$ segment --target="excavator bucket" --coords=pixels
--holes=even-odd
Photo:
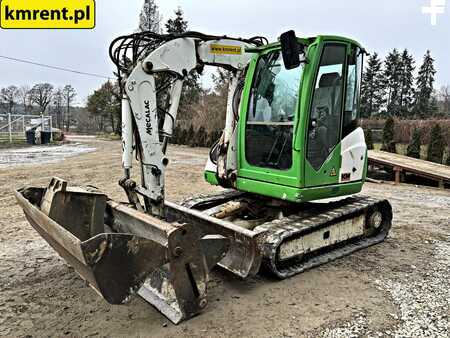
[[[35,229],[76,271],[98,293],[111,304],[123,304],[136,292],[154,306],[176,324],[197,314],[207,305],[206,288],[209,270],[226,255],[229,244],[228,239],[219,235],[206,235],[189,223],[169,223],[108,199],[107,196],[90,187],[69,187],[66,181],[54,177],[47,188],[38,188],[30,187],[21,189],[16,192],[16,197],[28,220]]]

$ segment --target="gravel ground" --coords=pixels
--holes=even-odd
[[[409,337],[449,337],[449,319],[450,291],[448,287],[450,272],[450,242],[433,241],[434,251],[429,267],[426,271],[417,271],[417,267],[412,264],[411,268],[413,273],[405,275],[401,280],[383,279],[376,279],[375,283],[381,291],[385,292],[398,308],[399,314],[394,313],[389,315],[399,323],[388,329],[374,332],[368,330],[368,319],[365,313],[358,313],[355,319],[342,326],[330,329],[326,328],[323,337],[329,338],[366,336],[371,337],[380,337],[389,336],[398,338]]]
[[[449,323],[450,191],[431,188],[385,184],[365,184],[363,194],[390,199],[394,212],[393,228],[387,240],[383,243],[286,280],[277,281],[261,275],[244,281],[219,269],[212,271],[208,294],[209,305],[203,314],[179,325],[175,326],[142,299],[134,297],[129,304],[122,306],[109,305],[81,280],[38,235],[25,220],[12,195],[12,191],[24,185],[46,185],[52,176],[58,176],[78,184],[93,184],[115,199],[122,200],[126,197],[116,183],[121,175],[120,142],[80,139],[81,145],[75,146],[92,151],[78,156],[65,157],[55,153],[51,162],[0,166],[0,336],[13,337],[181,337],[448,337]],[[203,181],[202,172],[208,150],[183,147],[170,147],[171,162],[167,175],[168,199],[177,201],[195,194],[211,192],[218,190]]]

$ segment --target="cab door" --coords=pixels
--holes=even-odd
[[[312,187],[336,184],[339,182],[339,178],[341,162],[341,151],[340,146],[344,96],[346,81],[346,76],[348,45],[342,42],[325,42],[322,46],[320,61],[316,74],[309,112],[308,124],[306,130],[306,148],[305,173],[305,187]]]
[[[251,67],[247,78],[251,84],[244,91],[243,113],[240,122],[240,139],[239,176],[244,179],[248,179],[269,184],[275,184],[279,186],[298,186],[300,173],[298,156],[294,156],[293,143],[294,127],[297,115],[299,96],[299,88],[303,70],[302,66],[289,70],[285,68],[280,49],[274,49],[263,53]]]

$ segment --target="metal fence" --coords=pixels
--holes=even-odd
[[[41,131],[46,131],[50,132],[50,140],[53,141],[53,132],[52,134],[53,125],[52,116],[38,115],[28,115],[6,114],[0,114],[0,141],[8,141],[12,143],[17,140],[22,140],[26,138],[26,131],[32,128],[41,128]]]

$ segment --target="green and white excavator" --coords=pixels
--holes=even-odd
[[[336,36],[297,38],[292,30],[281,35],[279,41],[270,44],[262,37],[246,39],[207,35],[194,32],[163,35],[147,32],[118,37],[111,45],[110,55],[117,68],[118,79],[123,93],[122,108],[123,178],[119,181],[129,200],[123,204],[111,200],[97,188],[74,186],[54,177],[46,188],[28,187],[16,191],[17,199],[30,223],[55,250],[102,296],[111,304],[122,304],[136,292],[175,323],[196,315],[207,305],[206,288],[209,270],[216,264],[243,278],[251,277],[263,269],[280,278],[285,278],[385,240],[391,226],[392,210],[389,202],[359,195],[366,177],[367,151],[363,131],[358,125],[360,84],[365,51],[360,44],[350,39]],[[169,143],[173,133],[184,82],[192,72],[202,72],[204,66],[220,67],[231,72],[223,134],[210,151],[204,174],[207,181],[225,188],[220,194],[193,197],[178,205],[165,199],[165,171],[169,163]],[[136,164],[140,167],[141,182],[133,181],[131,171]]]

